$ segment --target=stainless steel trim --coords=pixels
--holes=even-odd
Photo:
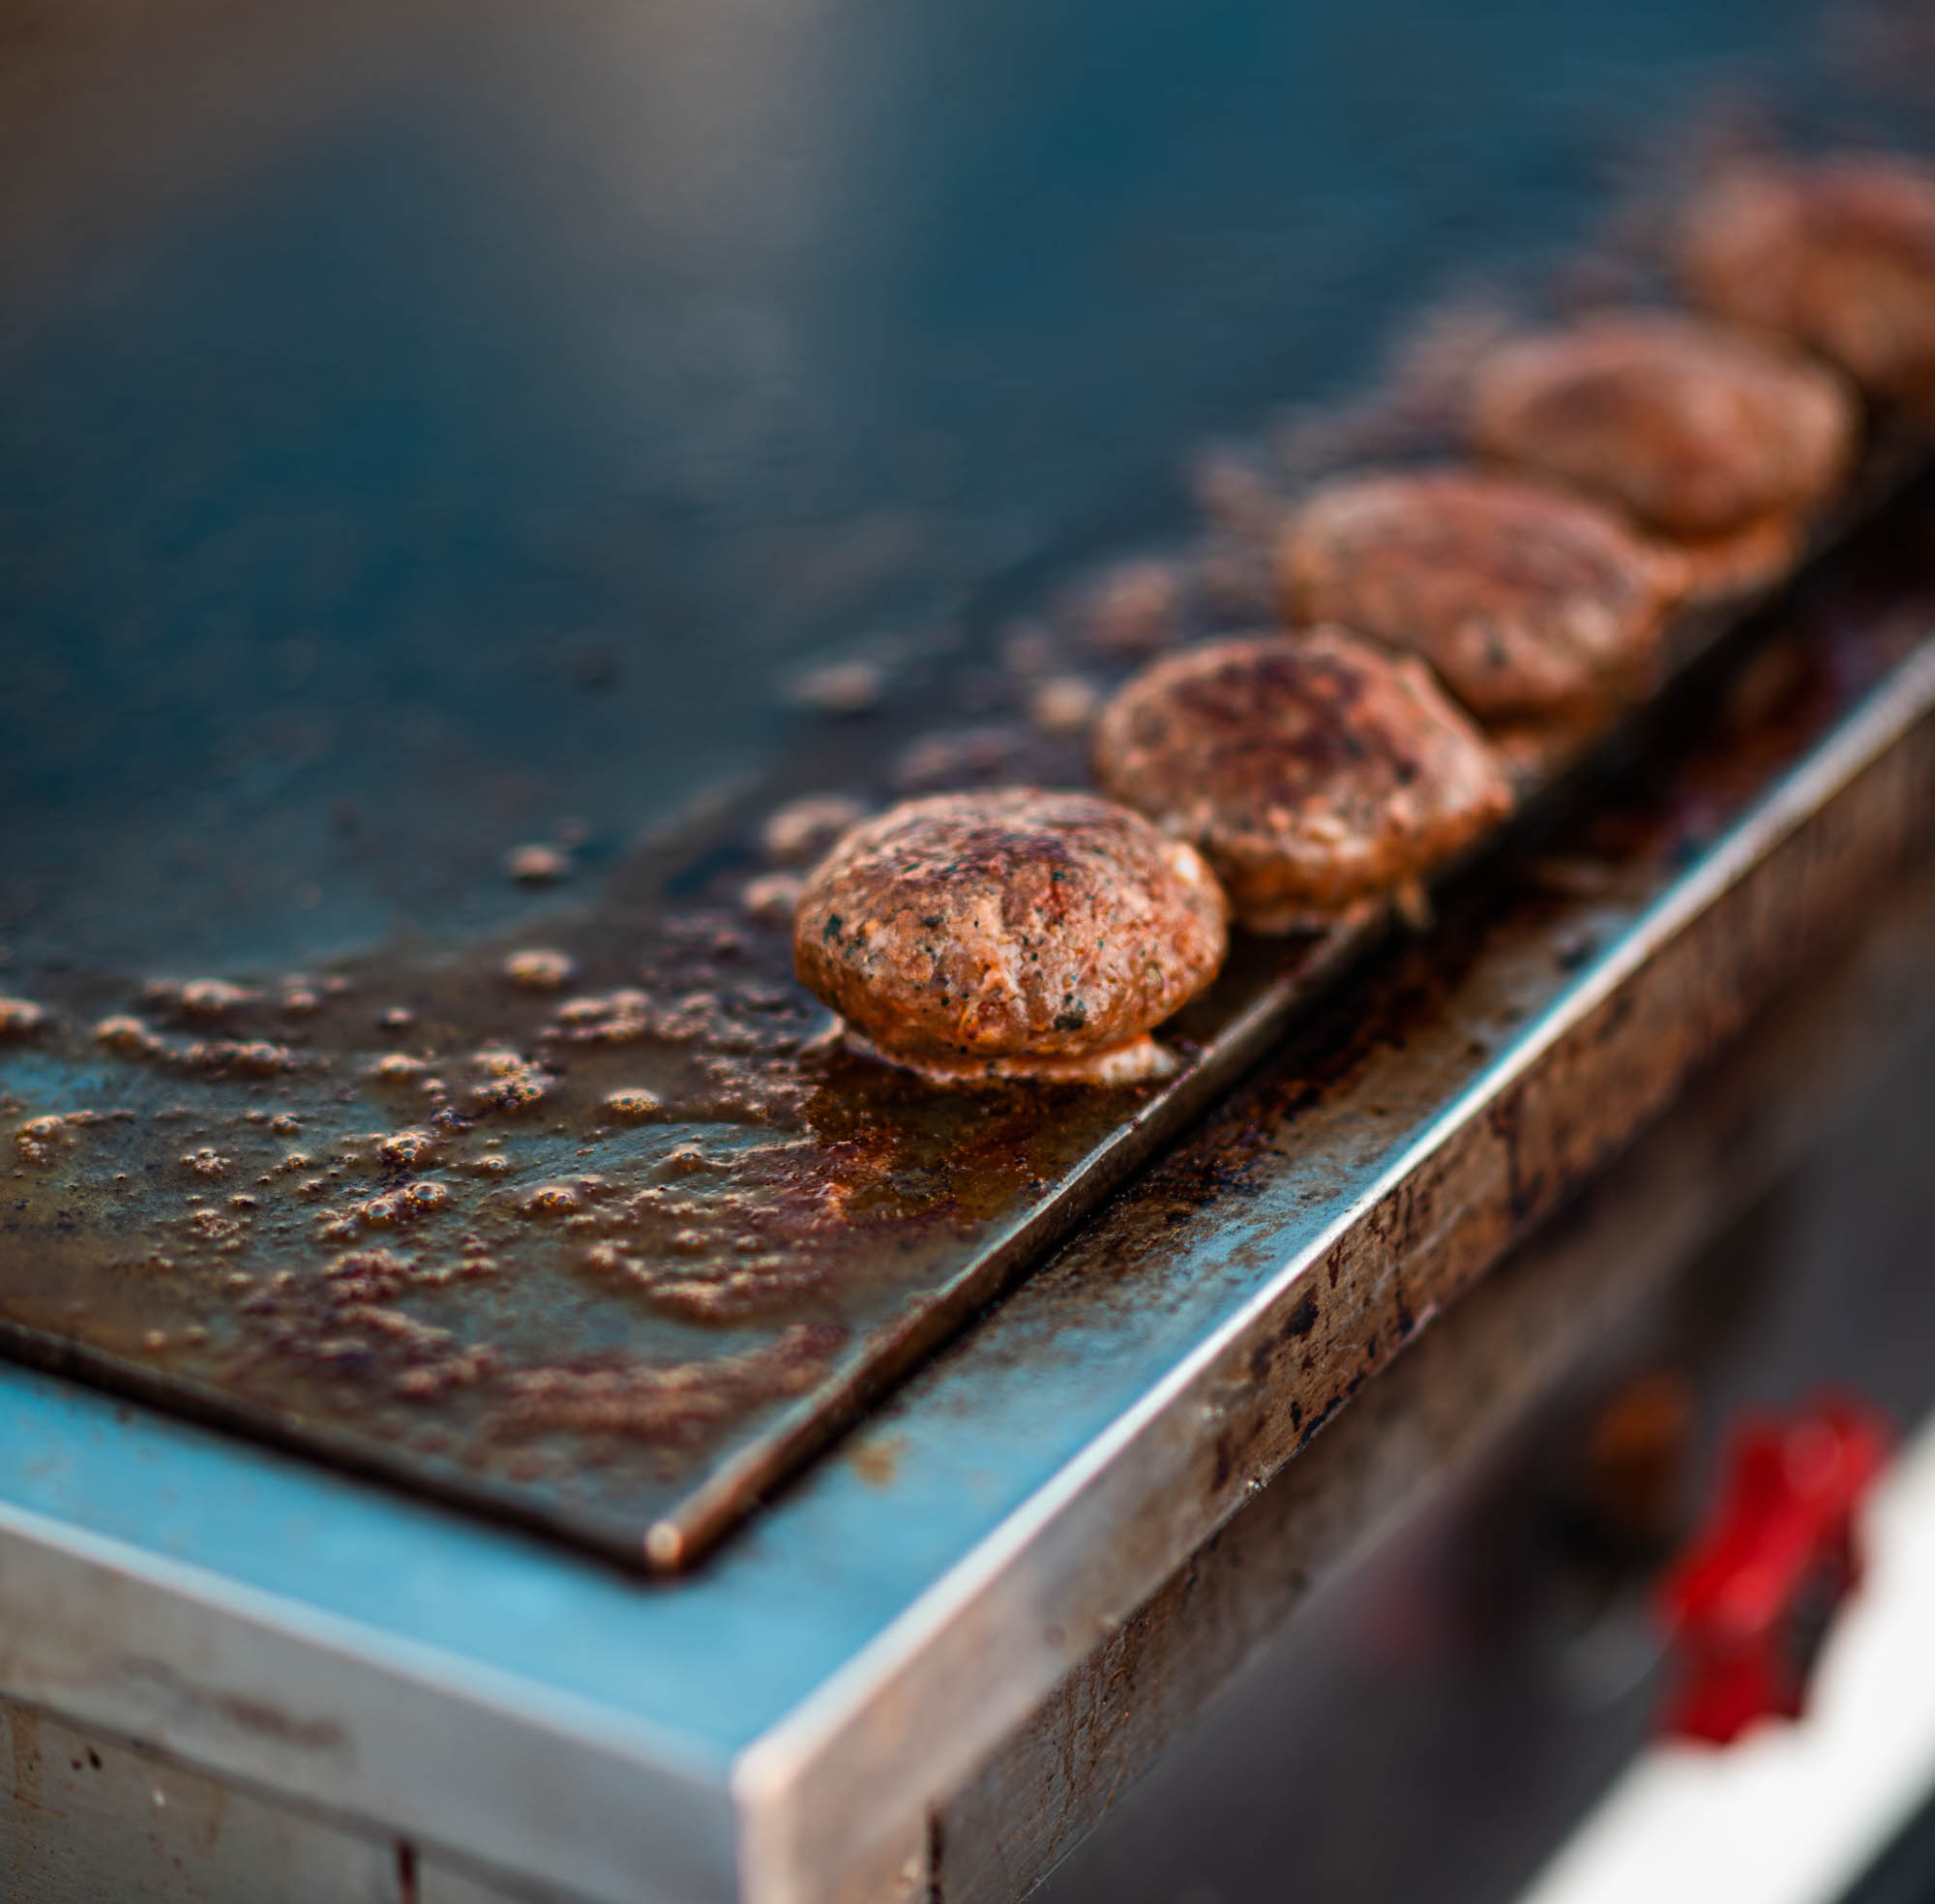
[[[1923,642],[1788,772],[1739,788],[1739,822],[1683,874],[1655,869],[1605,913],[1604,951],[1565,969],[1541,926],[1490,996],[1531,1016],[1491,1015],[1484,1053],[1467,1055],[1474,1009],[1461,993],[1386,1064],[1259,1113],[1259,1133],[1211,1120],[687,1582],[656,1587],[535,1541],[16,1369],[0,1372],[0,1688],[315,1809],[460,1854],[502,1884],[590,1898],[830,1900],[849,1876],[900,1866],[890,1849],[1249,1496],[1441,1305],[1589,1178],[1784,984],[1848,936],[1897,871],[1935,840],[1935,642]],[[1378,1096],[1403,1076],[1413,1097],[1381,1113]]]
[[[0,1502],[0,1681],[12,1696],[128,1736],[252,1788],[300,1797],[334,1814],[382,1825],[590,1898],[678,1903],[730,1894],[731,1827],[718,1769],[694,1762],[675,1740],[600,1708],[350,1623],[157,1555]]]
[[[1280,1467],[1298,1443],[1288,1385],[1272,1393],[1249,1374],[1253,1357],[1271,1354],[1313,1287],[1340,1272],[1363,1311],[1382,1305],[1401,1260],[1408,1305],[1419,1315],[1479,1273],[1540,1210],[1512,1209],[1521,1116],[1558,1072],[1580,1108],[1595,1090],[1612,1096],[1581,1123],[1586,1151],[1604,1154],[1624,1141],[1768,997],[1848,902],[1902,858],[1910,841],[1935,821],[1926,795],[1935,765],[1935,641],[1930,641],[1679,884],[1497,1063],[1489,1067],[1232,1315],[966,1559],[736,1762],[731,1781],[740,1826],[743,1895],[759,1904],[814,1904],[869,1818],[899,1818],[957,1785],[1066,1671],[1065,1635],[1100,1640]],[[1206,1489],[1203,1457],[1236,1413],[1248,1418],[1241,1472]],[[1714,962],[1751,942],[1732,984],[1712,985]],[[1691,987],[1708,995],[1692,1012],[1669,995]]]

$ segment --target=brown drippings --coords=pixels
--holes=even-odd
[[[559,989],[575,974],[575,966],[568,954],[553,949],[525,949],[512,953],[504,963],[504,974],[514,984],[532,991],[554,991]]]
[[[503,1434],[533,1434],[558,1429],[686,1445],[700,1438],[726,1414],[744,1404],[802,1393],[821,1376],[828,1356],[846,1337],[837,1326],[794,1324],[769,1348],[752,1354],[661,1368],[643,1367],[618,1359],[525,1372],[509,1378],[513,1399],[501,1424]]]
[[[1083,633],[1091,645],[1106,653],[1136,656],[1150,654],[1173,640],[1180,631],[1183,597],[1181,579],[1174,565],[1161,560],[1140,559],[1123,563],[1106,573],[1090,584],[1078,615]]]
[[[746,914],[757,923],[774,928],[790,925],[805,883],[798,875],[784,872],[761,875],[749,881],[742,890],[741,903]]]
[[[832,715],[850,716],[866,712],[878,704],[884,692],[884,672],[876,665],[862,660],[824,665],[801,674],[791,683],[790,698],[800,705]]]
[[[835,793],[801,796],[779,809],[767,820],[761,832],[761,844],[769,857],[784,864],[807,864],[820,857],[844,833],[867,815],[866,805],[848,796]]]
[[[1029,719],[1046,733],[1079,734],[1091,725],[1101,700],[1100,689],[1084,675],[1057,675],[1041,683],[1028,699]]]
[[[521,882],[534,884],[553,883],[565,878],[571,868],[570,855],[561,848],[544,844],[528,844],[512,848],[505,857],[505,869],[511,878]]]

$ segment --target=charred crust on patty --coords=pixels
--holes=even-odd
[[[1160,833],[1139,815],[1087,793],[1014,788],[935,795],[905,802],[848,833],[810,878],[795,913],[795,967],[802,982],[843,1018],[860,1047],[947,1083],[1032,1075],[1123,1083],[1160,1073],[1167,1061],[1146,1035],[1213,979],[1227,947],[1227,904],[1210,872],[1194,849]]]
[[[1319,628],[1298,634],[1243,638],[1207,644],[1160,660],[1129,682],[1104,710],[1094,741],[1095,771],[1106,791],[1146,813],[1166,832],[1202,848],[1245,927],[1266,933],[1320,928],[1430,872],[1503,818],[1513,802],[1495,753],[1415,656],[1393,656],[1338,628]]]
[[[1483,721],[1530,719],[1596,708],[1627,698],[1650,684],[1655,670],[1664,611],[1682,581],[1682,569],[1603,508],[1579,497],[1513,479],[1444,469],[1338,481],[1319,491],[1287,526],[1278,553],[1285,610],[1293,623],[1334,623],[1426,658],[1457,699]]]
[[[1846,475],[1855,446],[1858,413],[1852,394],[1837,373],[1791,349],[1678,313],[1647,311],[1604,314],[1567,329],[1514,340],[1490,352],[1474,375],[1471,400],[1472,430],[1478,447],[1493,456],[1564,481],[1625,510],[1643,526],[1669,537],[1696,542],[1736,535],[1768,518],[1782,519],[1815,509]]]

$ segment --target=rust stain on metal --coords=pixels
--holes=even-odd
[[[891,1486],[896,1477],[899,1462],[905,1450],[905,1440],[897,1435],[865,1442],[853,1450],[848,1458],[856,1473],[871,1485],[883,1488]]]
[[[43,1773],[39,1715],[29,1708],[16,1709],[11,1727],[12,1770],[12,1792],[15,1806],[23,1813],[40,1809]]]

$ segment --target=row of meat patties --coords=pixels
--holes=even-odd
[[[1216,976],[1234,923],[1260,935],[1327,928],[1419,894],[1420,883],[1509,815],[1513,749],[1605,723],[1655,681],[1667,616],[1686,602],[1738,595],[1785,573],[1852,468],[1863,426],[1864,401],[1935,418],[1935,171],[1867,156],[1757,168],[1700,197],[1682,230],[1682,274],[1700,313],[1635,309],[1504,343],[1477,366],[1467,396],[1470,464],[1365,474],[1319,489],[1283,524],[1277,555],[1284,627],[1171,651],[1126,683],[1101,712],[1092,736],[1094,792],[1009,787],[907,801],[848,831],[808,879],[793,919],[798,977],[840,1016],[850,1046],[949,1084],[1022,1077],[1119,1085],[1162,1077],[1176,1062],[1151,1032]]]

